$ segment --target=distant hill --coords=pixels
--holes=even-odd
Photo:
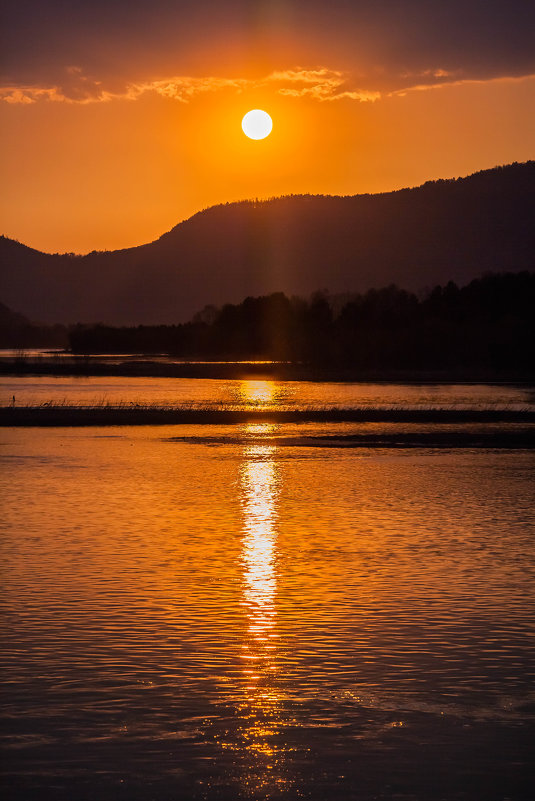
[[[319,196],[290,196],[260,202],[246,201],[212,207],[191,217],[148,245],[112,252],[94,252],[84,256],[44,254],[4,237],[0,238],[0,299],[30,318],[48,322],[100,322],[117,325],[172,323],[185,321],[207,304],[219,305],[277,291],[304,296],[324,287],[333,293],[353,292],[394,283],[406,289],[416,290],[453,280],[461,286],[484,273],[535,269],[535,161],[482,171],[466,178],[428,182],[421,187],[382,194],[347,197]]]
[[[5,327],[18,327],[30,325],[30,321],[23,315],[13,311],[4,304],[0,302],[0,326]]]
[[[4,304],[0,302],[0,348],[18,349],[23,350],[27,348],[66,348],[69,343],[67,330],[64,326],[56,324],[52,325],[44,325],[30,321],[23,315],[10,309]]]

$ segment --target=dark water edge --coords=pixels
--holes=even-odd
[[[196,378],[239,380],[250,378],[279,381],[349,382],[419,384],[467,383],[522,384],[535,387],[535,371],[510,370],[506,371],[483,367],[454,367],[434,370],[424,369],[362,369],[346,366],[313,365],[302,363],[253,361],[247,362],[190,362],[174,361],[170,358],[161,357],[156,359],[131,356],[124,357],[112,356],[84,356],[67,353],[56,354],[37,357],[0,358],[0,375],[27,375],[119,377]]]
[[[260,764],[251,765],[245,752],[231,763],[221,750],[216,731],[212,742],[182,741],[179,752],[173,743],[149,739],[128,743],[64,743],[61,750],[57,745],[11,752],[4,766],[3,784],[5,801],[143,801],[277,801],[429,801],[532,801],[535,788],[535,770],[533,765],[531,744],[535,735],[533,724],[501,725],[462,720],[429,719],[421,713],[405,729],[388,726],[369,741],[348,738],[347,726],[326,738],[324,732],[296,723],[294,729],[285,733],[286,760],[280,767],[276,781],[264,783]],[[233,722],[221,720],[221,728]],[[88,752],[91,756],[92,769],[88,767]],[[198,758],[199,746],[203,753],[202,760]]]

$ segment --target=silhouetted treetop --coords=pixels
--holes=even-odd
[[[259,297],[250,296],[238,304],[226,304],[219,308],[212,307],[194,316],[191,322],[179,325],[124,328],[77,326],[70,331],[71,346],[75,352],[97,353],[108,352],[170,353],[183,358],[200,358],[208,360],[284,360],[365,370],[403,369],[430,370],[466,367],[494,370],[530,371],[535,363],[535,273],[524,272],[516,274],[488,274],[460,288],[453,282],[435,287],[422,297],[394,285],[353,295],[336,311],[338,299],[323,292],[314,293],[310,298],[288,297],[281,292]]]

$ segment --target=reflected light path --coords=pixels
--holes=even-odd
[[[271,402],[274,398],[275,392],[275,385],[272,381],[258,380],[246,380],[241,387],[241,393],[243,396],[245,401],[250,404],[262,404]]]
[[[238,381],[233,390],[234,402],[241,408],[251,408],[260,409],[264,407],[271,409],[275,407],[284,407],[288,399],[289,389],[284,383],[267,380],[251,380]]]
[[[243,779],[249,792],[284,786],[287,782],[283,775],[283,748],[274,742],[287,721],[283,720],[282,696],[277,684],[279,671],[277,637],[277,504],[279,489],[278,465],[274,458],[276,446],[254,444],[254,435],[269,436],[274,427],[268,424],[245,426],[245,433],[251,436],[251,444],[245,447],[240,479],[244,519],[242,550],[243,603],[247,616],[247,633],[242,647],[243,669],[243,690],[239,712],[245,722],[242,741],[246,754]]]
[[[256,640],[261,642],[268,637],[273,626],[276,613],[275,606],[276,579],[275,566],[275,539],[274,524],[275,512],[276,468],[271,458],[276,448],[269,445],[251,445],[246,448],[247,455],[251,460],[244,463],[242,471],[242,485],[244,492],[244,509],[245,513],[243,551],[244,596],[250,622],[249,631]]]

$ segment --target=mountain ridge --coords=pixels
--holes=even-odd
[[[185,321],[207,304],[219,305],[275,291],[306,295],[322,287],[334,292],[352,292],[392,283],[413,290],[453,280],[462,285],[485,272],[532,270],[535,265],[535,160],[483,170],[463,178],[443,179],[384,193],[347,196],[297,195],[216,205],[195,214],[148,244],[114,251],[94,251],[85,255],[44,253],[5,237],[0,238],[0,300],[30,318],[54,323],[97,322],[119,325],[170,323]]]

